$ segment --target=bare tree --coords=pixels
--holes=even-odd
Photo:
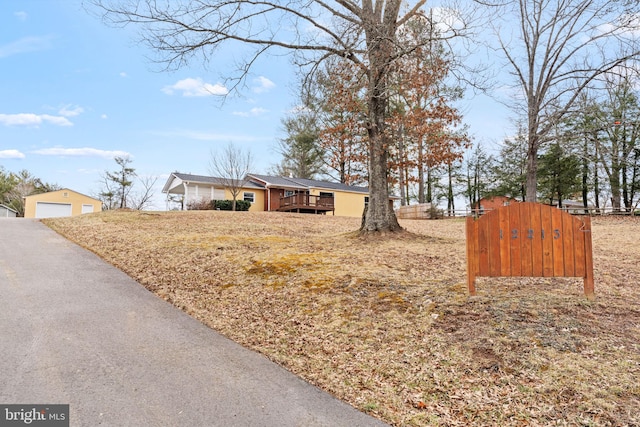
[[[107,210],[121,208],[130,208],[136,210],[143,210],[151,207],[154,195],[153,190],[158,178],[154,176],[150,176],[140,177],[130,165],[132,161],[129,157],[116,157],[114,159],[120,169],[112,172],[106,171],[101,175],[102,183],[102,187],[96,196],[99,199],[103,202],[103,209]],[[132,191],[136,183],[143,188],[139,191]]]
[[[131,208],[137,210],[144,210],[149,208],[153,205],[152,201],[154,196],[153,188],[157,182],[158,178],[157,176],[147,176],[143,177],[138,177],[138,182],[142,188],[141,190],[134,193],[135,194],[130,194],[128,203]]]
[[[159,61],[171,69],[180,68],[196,57],[209,61],[218,47],[230,43],[238,42],[253,49],[241,64],[236,84],[245,77],[257,59],[265,53],[281,49],[295,53],[297,64],[308,67],[311,71],[326,59],[337,56],[353,62],[366,81],[366,125],[368,137],[370,199],[360,233],[401,230],[389,201],[387,162],[390,136],[386,128],[388,93],[388,76],[394,62],[415,50],[416,45],[397,43],[396,30],[414,16],[423,14],[421,8],[426,4],[426,0],[411,1],[407,4],[401,0],[363,0],[359,2],[351,0],[293,0],[285,2],[236,0],[163,0],[86,0],[101,10],[105,22],[115,25],[138,24],[143,28],[142,40],[160,55]],[[457,37],[468,27],[458,15],[442,25],[441,38]],[[460,10],[442,8],[451,12]]]
[[[102,186],[99,191],[94,197],[102,201],[103,210],[108,210],[117,209],[118,205],[118,199],[117,201],[116,191],[114,188],[114,183],[106,177],[106,174],[101,176],[102,181],[101,184]]]
[[[543,144],[553,139],[552,131],[573,108],[582,92],[597,85],[601,77],[637,60],[640,53],[637,37],[639,2],[635,0],[621,2],[606,0],[519,0],[510,2],[500,2],[504,26],[495,28],[499,43],[499,50],[503,54],[516,81],[517,94],[514,107],[527,118],[527,150],[526,201],[537,201],[537,172],[538,152]]]
[[[248,150],[244,151],[240,148],[235,147],[231,142],[224,149],[218,152],[211,151],[209,172],[219,178],[224,186],[231,192],[232,198],[232,210],[235,211],[237,198],[243,187],[247,184],[248,180],[247,175],[253,167],[252,153]]]

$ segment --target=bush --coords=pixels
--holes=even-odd
[[[192,201],[187,204],[187,210],[232,210],[232,200],[200,200],[198,201]],[[248,211],[252,203],[242,200],[236,200],[236,211]]]
[[[220,210],[232,210],[232,200],[211,200],[209,209]],[[247,201],[243,200],[236,200],[236,211],[248,211],[251,205],[251,203]]]
[[[202,200],[196,201],[191,201],[187,203],[187,210],[210,210],[212,209],[211,202],[206,200],[200,199]]]
[[[438,207],[432,205],[429,209],[429,219],[440,219],[444,218],[444,212],[442,209],[436,208]]]

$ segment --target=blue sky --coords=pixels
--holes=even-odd
[[[278,139],[283,137],[281,121],[297,102],[294,70],[286,57],[265,58],[259,62],[247,80],[240,96],[229,96],[223,104],[211,92],[225,93],[223,77],[233,70],[234,58],[230,50],[222,51],[206,69],[199,64],[173,72],[163,72],[147,58],[151,52],[135,43],[135,28],[109,28],[82,9],[81,0],[1,0],[0,5],[0,166],[13,173],[25,169],[44,181],[91,195],[97,194],[102,187],[101,176],[105,170],[116,170],[114,156],[131,156],[133,166],[140,176],[158,176],[155,209],[165,209],[160,189],[172,171],[208,175],[210,153],[231,143],[253,152],[257,173],[264,173],[280,160],[276,150]],[[481,141],[496,142],[509,130],[503,108],[485,98],[475,98],[460,105],[472,134]]]

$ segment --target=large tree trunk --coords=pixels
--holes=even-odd
[[[628,181],[628,168],[627,170],[628,161],[630,158],[630,150],[629,145],[627,141],[627,135],[625,130],[623,128],[622,141],[622,151],[621,174],[622,200],[623,200],[625,211],[630,212],[632,208],[632,202],[629,197],[629,191],[630,187]]]
[[[448,166],[448,193],[447,202],[448,216],[455,216],[455,204],[453,186],[453,167],[451,162],[449,162]]]
[[[370,175],[379,177],[371,180],[369,201],[368,208],[366,212],[364,221],[360,230],[360,234],[367,234],[375,232],[394,232],[402,230],[398,222],[395,214],[389,201],[387,188],[376,184],[382,182],[381,176],[386,177],[386,164],[381,166],[379,161],[372,161],[370,164]]]
[[[530,127],[528,141],[528,145],[526,165],[525,201],[530,202],[537,202],[537,179],[538,157],[538,151],[539,145],[536,133],[536,129]]]
[[[395,137],[398,138],[398,183],[400,190],[401,206],[409,205],[408,198],[408,193],[405,189],[405,164],[404,141],[404,136],[402,131]]]
[[[424,170],[424,146],[422,136],[418,140],[418,151],[417,155],[418,161],[418,203],[425,203],[425,184],[424,179],[425,181]]]
[[[374,113],[373,116],[378,118],[373,120],[368,129],[369,137],[369,202],[368,207],[365,213],[365,217],[360,230],[360,234],[365,234],[377,232],[393,232],[402,230],[398,222],[389,200],[387,163],[388,155],[387,147],[390,145],[385,141],[384,132],[380,131],[384,121],[384,106],[379,106],[379,99],[374,99],[370,104],[370,111]]]
[[[429,165],[427,165],[426,184],[426,188],[425,203],[432,203],[433,201],[432,180],[433,180],[432,175],[432,167]]]
[[[393,207],[389,201],[388,178],[388,149],[391,145],[385,127],[387,114],[388,92],[387,74],[394,54],[394,47],[393,42],[395,38],[398,12],[401,4],[400,0],[389,0],[385,5],[384,12],[374,9],[372,4],[368,2],[363,2],[363,20],[368,23],[364,26],[367,41],[369,64],[367,72],[368,80],[367,97],[368,117],[367,130],[369,138],[369,204],[360,231],[361,235],[379,232],[394,232],[402,230],[397,220]]]
[[[621,195],[620,172],[620,168],[617,164],[611,168],[612,172],[609,178],[609,182],[611,191],[611,197],[612,209],[616,212],[621,211]]]
[[[368,89],[373,92],[368,102],[370,120],[368,124],[369,148],[369,202],[359,234],[366,234],[376,232],[393,232],[401,230],[395,214],[389,202],[388,179],[388,149],[389,145],[384,130],[386,114],[386,101],[384,87],[384,83],[378,80],[375,75],[370,77],[371,82]]]
[[[530,153],[527,158],[526,186],[525,193],[526,191],[525,201],[530,202],[537,202],[537,155],[533,155]]]
[[[632,173],[630,185],[630,199],[631,203],[637,206],[638,202],[635,200],[637,192],[640,188],[640,180],[639,182],[640,174],[640,162],[639,164],[640,156],[640,146],[635,152],[633,163]]]

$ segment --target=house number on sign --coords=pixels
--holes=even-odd
[[[518,239],[520,236],[520,229],[511,229],[511,239]],[[535,234],[535,229],[526,229],[526,238],[533,239]],[[553,229],[553,239],[559,239],[561,235],[559,229]],[[540,232],[541,239],[545,239],[545,231],[543,228]],[[504,233],[502,229],[499,230],[501,241],[504,237]]]

